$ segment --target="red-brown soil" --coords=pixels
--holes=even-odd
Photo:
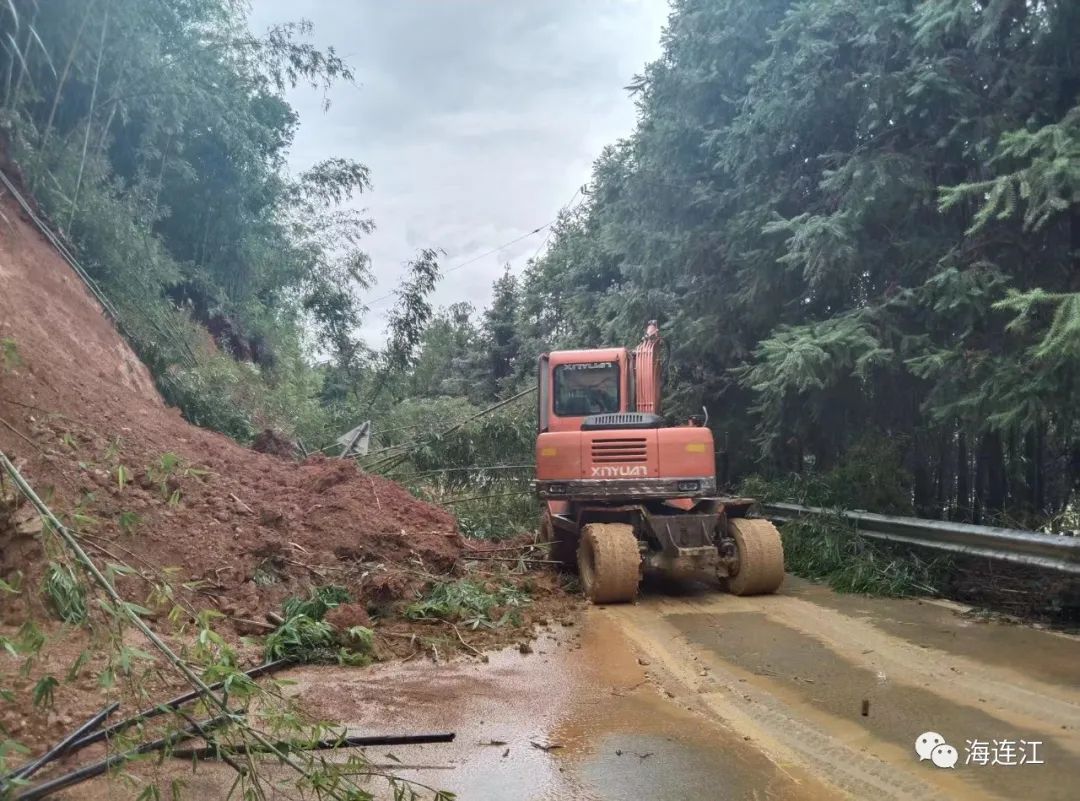
[[[339,566],[349,561],[420,565],[439,574],[452,568],[462,545],[453,516],[420,501],[392,481],[362,473],[351,463],[316,456],[299,465],[242,447],[225,436],[190,425],[161,401],[149,374],[72,271],[11,203],[3,203],[0,231],[0,336],[15,354],[0,376],[0,417],[15,430],[0,425],[0,448],[22,466],[28,480],[42,492],[50,487],[56,512],[71,513],[75,508],[99,521],[82,527],[105,540],[113,540],[159,568],[177,567],[183,580],[203,580],[209,593],[253,616],[253,606],[277,601],[291,582],[308,580],[321,565]],[[4,541],[0,575],[35,570],[32,543]],[[122,531],[119,519],[124,512],[138,514],[138,522]],[[265,586],[251,583],[261,567]],[[122,466],[128,480],[117,475]]]
[[[298,452],[297,445],[279,432],[268,428],[260,432],[255,438],[251,446],[253,450],[263,453],[279,456],[285,458],[293,458]]]

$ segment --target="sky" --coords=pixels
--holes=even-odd
[[[372,307],[361,333],[370,346],[381,346],[392,298],[378,299],[396,288],[406,263],[422,247],[442,248],[444,270],[477,259],[442,279],[432,298],[437,306],[468,300],[479,310],[489,302],[491,285],[508,263],[518,275],[544,242],[547,230],[482,258],[476,258],[553,220],[589,177],[592,163],[604,146],[632,132],[635,107],[624,86],[660,53],[659,38],[668,13],[667,0],[253,0],[249,20],[256,34],[273,24],[304,19],[313,22],[313,44],[334,47],[356,72],[355,84],[330,88],[325,111],[323,93],[302,86],[287,95],[301,120],[288,165],[294,174],[331,155],[356,159],[370,167],[373,190],[355,201],[377,224],[367,246],[377,284],[364,298]]]

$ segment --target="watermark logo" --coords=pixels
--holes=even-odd
[[[981,740],[977,739],[967,739],[965,743],[964,765],[991,766],[1011,766],[1033,764],[1044,764],[1039,755],[1039,749],[1043,741],[1004,739]],[[921,761],[929,760],[938,768],[954,768],[960,759],[958,750],[947,742],[942,735],[933,731],[927,731],[916,737],[915,750]]]

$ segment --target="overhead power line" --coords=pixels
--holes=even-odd
[[[559,211],[559,216],[570,210],[575,200],[585,187],[584,185],[578,187],[568,201]],[[529,261],[534,261],[550,241],[553,229],[549,227],[547,234],[535,251]],[[585,199],[583,194],[581,204]]]
[[[402,452],[406,453],[431,439],[439,439],[457,430],[468,423],[507,405],[536,391],[539,387],[533,386],[525,390],[486,408],[464,420],[430,437],[422,438],[405,443],[390,446],[369,452],[368,457],[392,451],[396,452],[363,466],[369,473],[375,468],[399,456]]]
[[[534,252],[531,260],[535,259],[550,240],[552,227],[565,212],[571,209],[572,205],[579,194],[583,194],[580,202],[584,202],[585,198],[584,194],[585,184],[577,188],[571,197],[560,209],[556,218],[514,239],[447,269],[441,274],[446,275],[461,269],[507,248],[530,237],[547,230],[548,234]],[[395,292],[391,291],[369,302],[369,308],[378,304],[394,296]]]
[[[442,275],[446,275],[470,265],[482,259],[497,253],[512,245],[537,234],[549,228],[557,221],[557,218],[541,226],[499,246],[454,266],[444,271]],[[395,292],[392,291],[371,301],[368,305],[370,307],[375,305],[394,296]]]

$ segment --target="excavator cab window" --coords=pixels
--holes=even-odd
[[[566,363],[554,368],[554,413],[562,417],[571,417],[620,412],[619,368],[616,362]]]

